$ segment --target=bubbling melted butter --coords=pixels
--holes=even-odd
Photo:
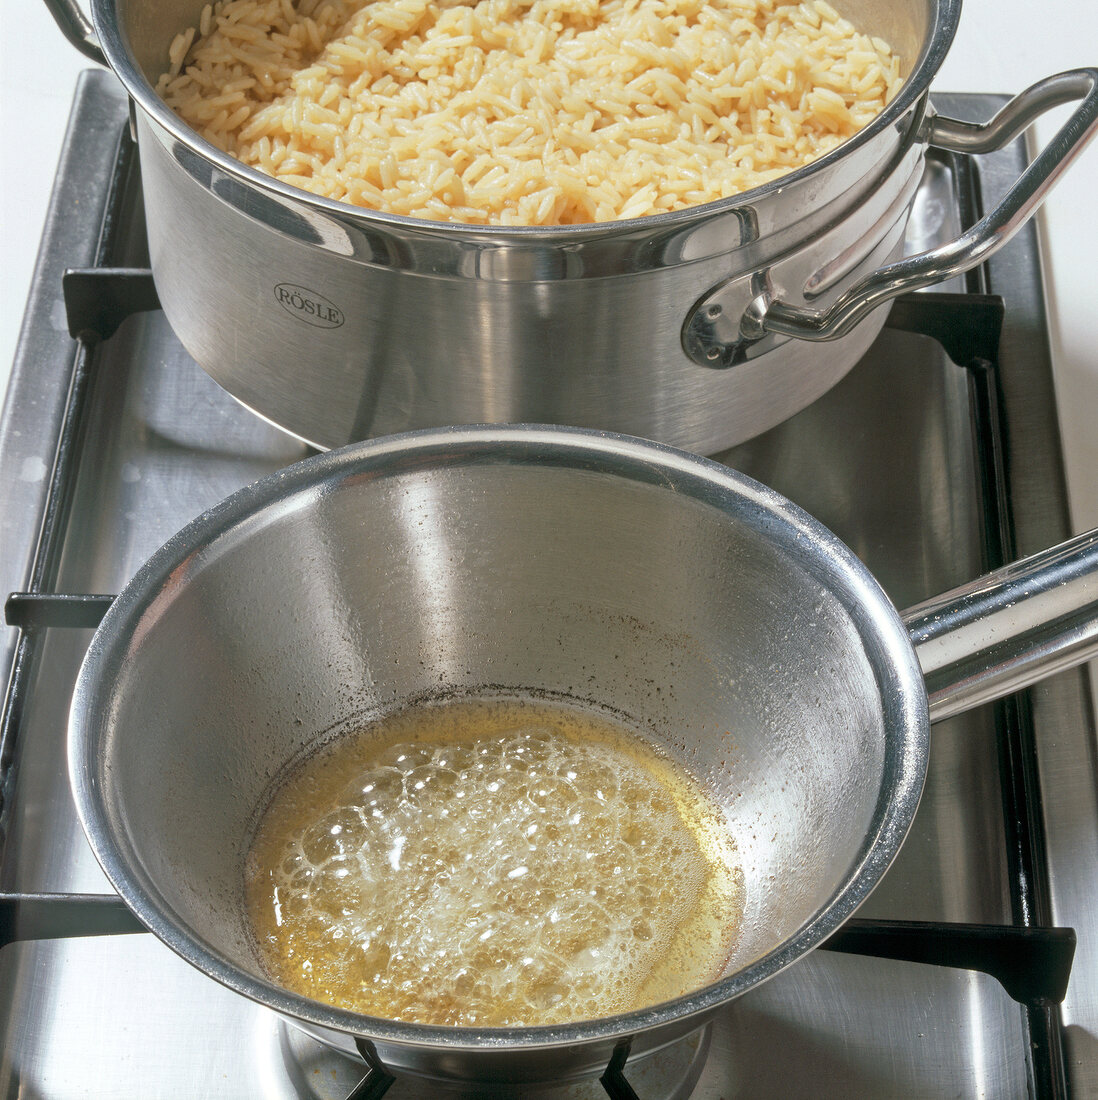
[[[718,811],[684,770],[603,715],[556,703],[499,699],[440,703],[411,709],[339,740],[304,761],[278,789],[264,812],[248,859],[245,901],[264,966],[273,979],[307,997],[371,1015],[420,1023],[487,1027],[566,1023],[644,1007],[690,991],[718,976],[740,921],[742,888],[736,852]]]

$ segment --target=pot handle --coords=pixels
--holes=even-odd
[[[101,49],[93,27],[75,0],[45,0],[45,5],[68,41],[87,58],[106,67],[108,63]]]
[[[844,336],[873,309],[905,292],[915,291],[972,269],[1004,246],[1035,212],[1063,172],[1098,131],[1098,68],[1083,68],[1050,76],[1015,96],[989,122],[974,124],[937,116],[930,121],[929,145],[957,152],[980,153],[998,149],[1009,143],[1042,113],[1068,102],[1082,100],[1077,109],[1013,185],[998,206],[955,240],[929,251],[894,262],[860,279],[826,310],[811,311],[773,300],[765,289],[751,301],[740,322],[740,336],[749,342],[773,332],[813,341],[833,340]]]
[[[917,605],[901,613],[924,674],[933,722],[1014,692],[1056,672],[1074,666],[1098,654],[1098,530],[1093,530]]]

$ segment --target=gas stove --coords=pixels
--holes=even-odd
[[[149,555],[190,519],[245,484],[306,456],[308,449],[232,401],[187,356],[159,311],[147,264],[139,179],[124,94],[109,73],[89,73],[81,80],[0,429],[0,585],[9,598],[2,660],[11,671],[3,717],[0,900],[0,1073],[5,1095],[43,1097],[380,1097],[384,1074],[339,1055],[199,973],[135,925],[116,901],[84,840],[69,795],[65,755],[66,707],[97,615]],[[597,1082],[564,1085],[541,1096],[712,1100],[755,1097],[1053,1097],[1098,1095],[1098,908],[1093,903],[1098,826],[1095,724],[1086,671],[1071,671],[1001,702],[934,726],[928,786],[909,839],[878,890],[833,942],[725,1008],[707,1031]],[[872,350],[834,390],[780,427],[717,457],[785,494],[827,524],[862,557],[900,608],[1065,538],[1069,528],[1035,234],[1027,229],[984,267],[942,288],[899,300]],[[977,218],[1016,177],[1025,154],[1017,147],[976,160],[943,155],[929,160],[907,237],[911,252],[934,246]],[[992,97],[938,97],[939,109],[958,117],[987,118],[996,107]],[[386,1096],[435,1096],[439,1088],[398,1079]]]

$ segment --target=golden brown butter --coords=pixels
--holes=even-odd
[[[304,762],[275,793],[260,822],[249,860],[245,899],[264,963],[273,979],[308,997],[373,1015],[424,1023],[477,1026],[561,1023],[629,1010],[680,995],[716,977],[726,957],[740,913],[740,876],[733,844],[717,812],[687,772],[607,718],[578,708],[520,700],[480,700],[421,706],[341,739]]]

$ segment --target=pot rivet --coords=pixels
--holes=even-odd
[[[722,312],[722,306],[718,304],[711,304],[707,309],[707,316],[712,319],[718,317]]]

